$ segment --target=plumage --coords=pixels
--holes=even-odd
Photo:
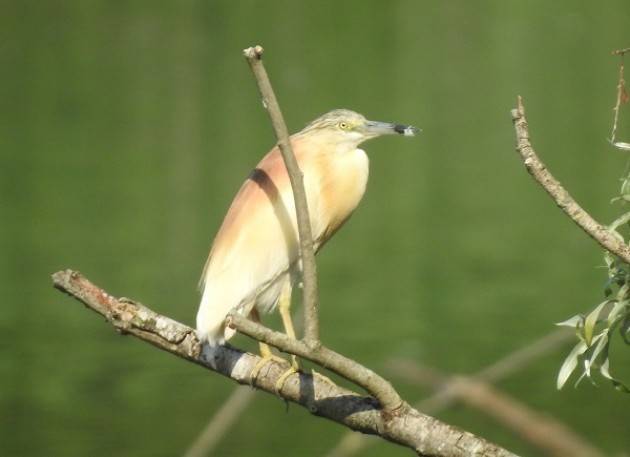
[[[256,307],[259,311],[268,312],[273,310],[283,289],[295,282],[299,267],[298,258],[297,223],[290,181],[277,145],[259,163],[237,193],[216,236],[201,279],[202,297],[197,317],[197,330],[201,339],[213,344],[221,344],[232,336],[234,331],[224,326],[225,317],[234,307],[247,316]],[[335,110],[320,117],[290,139],[299,166],[303,173],[314,242],[317,251],[338,230],[354,211],[364,194],[368,177],[368,158],[364,151],[357,147],[362,141],[386,133],[398,133],[395,128],[404,126],[367,121],[363,116],[348,110]]]

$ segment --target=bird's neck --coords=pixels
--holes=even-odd
[[[323,154],[346,155],[350,153],[354,153],[357,149],[360,143],[360,141],[349,139],[345,141],[339,141],[338,137],[330,138],[324,135],[313,136],[311,135],[298,135],[300,134],[292,136],[292,143],[299,144],[299,149],[306,154]]]
[[[302,153],[306,155],[325,155],[330,154],[340,156],[351,154],[354,154],[359,145],[359,141],[334,141],[336,142],[327,141],[326,138],[316,138],[298,137],[291,141],[293,142],[299,142],[299,148]]]

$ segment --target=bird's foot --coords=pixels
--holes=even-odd
[[[290,368],[281,375],[276,382],[275,387],[275,391],[278,396],[280,396],[283,387],[286,382],[290,376],[300,371],[300,366],[297,358],[294,354],[291,357],[291,364]]]
[[[260,346],[261,357],[253,368],[250,373],[250,386],[254,386],[262,368],[269,363],[273,361],[286,365],[288,362],[284,359],[272,353],[269,347],[263,343],[261,343]]]

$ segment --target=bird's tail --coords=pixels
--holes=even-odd
[[[225,320],[231,306],[220,306],[227,301],[222,300],[213,293],[213,288],[207,285],[204,288],[202,297],[196,319],[197,335],[199,339],[202,343],[206,342],[212,346],[223,344],[234,335],[235,330],[225,326]]]

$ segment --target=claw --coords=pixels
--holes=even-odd
[[[291,367],[280,376],[276,382],[275,389],[276,395],[280,396],[283,387],[289,377],[294,374],[300,372],[300,367],[298,359],[295,355],[291,355]]]
[[[292,365],[292,366],[281,375],[276,382],[275,386],[274,390],[275,388],[276,395],[281,396],[281,392],[284,385],[290,376],[299,372],[298,368]]]
[[[264,354],[256,364],[253,368],[250,373],[250,378],[249,383],[251,387],[254,387],[259,374],[263,367],[269,363],[273,361],[283,364],[289,363],[284,359],[273,354],[269,353],[270,354]]]

